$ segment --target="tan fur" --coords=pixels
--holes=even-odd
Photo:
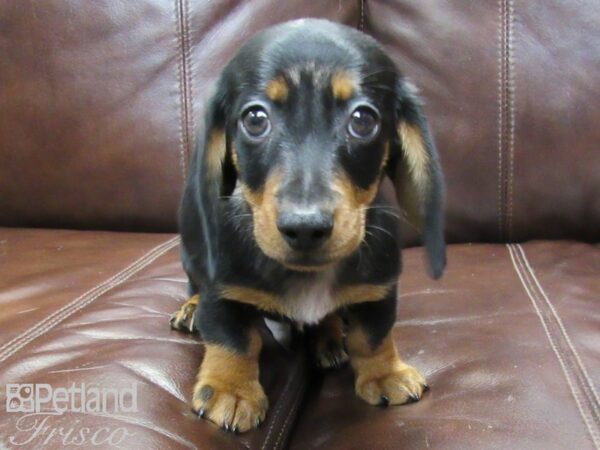
[[[429,183],[429,173],[428,169],[430,161],[420,130],[416,127],[405,122],[401,122],[398,128],[398,132],[401,139],[402,144],[405,151],[404,156],[407,163],[411,178],[420,194],[424,193]]]
[[[354,77],[349,73],[344,71],[340,71],[334,73],[331,78],[331,87],[333,95],[335,99],[345,101],[350,99],[355,93],[358,89],[358,87]]]
[[[356,375],[355,388],[357,395],[370,404],[375,405],[382,403],[401,404],[417,400],[421,397],[424,390],[427,385],[425,379],[415,368],[404,363],[399,357],[391,333],[377,346],[373,348],[365,332],[360,328],[359,323],[351,323],[346,340],[351,365]]]
[[[423,140],[421,133],[417,127],[401,122],[398,128],[404,151],[403,154],[403,160],[397,165],[396,174],[396,192],[399,204],[406,213],[406,217],[409,223],[413,225],[417,230],[421,230],[423,226],[422,219],[422,207],[430,182],[429,166],[430,162]]]
[[[220,345],[210,344],[205,344],[205,355],[194,386],[192,404],[195,411],[220,426],[243,432],[257,426],[264,420],[268,406],[268,400],[259,382],[259,372],[258,359],[262,343],[261,337],[256,330],[251,330],[249,348],[245,354],[240,354]]]
[[[268,178],[260,191],[253,191],[247,185],[241,184],[242,194],[250,206],[253,216],[253,234],[258,245],[267,256],[280,261],[286,259],[290,251],[288,246],[277,228],[277,224],[278,208],[276,195],[279,190],[281,175],[275,170]]]
[[[275,102],[284,102],[287,98],[289,93],[289,89],[286,81],[283,76],[277,76],[272,80],[268,83],[265,91],[268,98]]]
[[[366,190],[358,188],[351,182],[347,176],[343,175],[339,176],[334,176],[333,185],[333,189],[339,196],[339,202],[334,212],[334,228],[332,233],[330,254],[334,255],[335,258],[342,258],[350,255],[360,244],[364,238],[365,234],[365,228],[367,207],[373,200],[377,192],[379,185],[379,181],[376,182]]]
[[[366,211],[378,192],[381,175],[366,189],[359,188],[344,174],[334,176],[332,183],[332,189],[339,195],[334,212],[334,227],[330,238],[320,251],[324,260],[323,264],[312,266],[299,266],[285,262],[294,254],[292,250],[285,241],[277,228],[278,205],[277,196],[281,180],[281,174],[275,170],[268,178],[264,186],[259,191],[254,191],[246,185],[241,185],[242,194],[252,210],[254,220],[253,233],[257,243],[265,254],[294,270],[303,271],[319,271],[324,270],[341,259],[348,256],[357,249],[365,235]],[[386,143],[384,156],[382,159],[381,168],[385,166],[389,153],[389,143]],[[238,167],[236,154],[234,149],[233,154],[234,165]]]
[[[216,129],[210,133],[205,155],[204,155],[207,173],[209,178],[214,180],[218,180],[221,178],[222,168],[226,153],[226,143],[224,130]]]
[[[335,176],[333,182],[333,189],[339,195],[339,200],[334,212],[334,226],[331,237],[321,251],[326,262],[321,265],[312,267],[287,265],[286,261],[292,255],[292,251],[281,235],[276,225],[278,212],[277,198],[281,177],[279,173],[275,171],[268,178],[262,189],[258,191],[252,191],[248,186],[241,184],[242,193],[252,210],[254,221],[253,233],[259,246],[266,255],[295,270],[316,271],[325,269],[333,263],[351,254],[360,244],[364,238],[367,206],[373,201],[379,187],[379,177],[367,190],[358,188],[345,176]]]
[[[221,297],[225,299],[234,300],[243,303],[249,304],[254,306],[261,310],[272,313],[281,314],[283,311],[281,300],[275,295],[258,289],[240,286],[227,285],[221,288]]]
[[[233,145],[231,148],[231,152],[232,162],[238,174],[240,174],[241,173],[241,169],[240,169],[238,157],[236,148]]]
[[[384,298],[395,284],[384,284],[380,285],[368,284],[361,284],[345,286],[335,292],[335,296],[336,304],[343,306],[359,303],[373,301],[378,301]]]

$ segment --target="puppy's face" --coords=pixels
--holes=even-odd
[[[348,256],[357,249],[364,237],[366,212],[377,191],[389,149],[390,130],[393,126],[393,92],[396,75],[392,72],[369,73],[368,60],[329,39],[316,35],[312,42],[309,35],[302,40],[303,46],[295,45],[293,39],[281,45],[281,51],[270,50],[256,59],[269,61],[245,74],[232,111],[236,119],[231,125],[231,153],[243,194],[252,211],[255,239],[264,254],[295,270],[317,270]]]
[[[264,253],[289,268],[310,271],[318,270],[352,254],[364,239],[367,211],[377,192],[384,171],[393,180],[398,198],[410,221],[422,230],[432,276],[441,276],[445,263],[445,245],[443,237],[443,179],[434,144],[417,98],[394,64],[373,39],[348,27],[317,19],[307,19],[286,23],[266,30],[244,45],[223,71],[207,110],[204,134],[197,141],[195,174],[189,184],[202,226],[202,233],[210,276],[215,276],[217,259],[218,199],[231,193],[237,184],[252,211],[254,238]]]

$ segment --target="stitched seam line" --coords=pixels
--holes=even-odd
[[[278,423],[278,418],[281,412],[282,407],[285,403],[285,399],[287,398],[296,379],[300,371],[299,369],[294,372],[293,376],[285,387],[281,395],[279,403],[274,413],[273,418],[266,436],[262,446],[261,445],[261,450],[265,450],[269,448],[268,446],[270,438],[275,428]]]
[[[185,28],[185,43],[186,45],[184,55],[185,64],[184,69],[186,76],[186,91],[187,95],[186,99],[187,127],[186,131],[188,144],[186,157],[188,162],[189,161],[193,146],[195,123],[194,124],[193,95],[193,75],[192,52],[192,44],[190,31],[191,29],[191,16],[189,12],[189,0],[184,0],[185,9],[184,14],[186,27]]]
[[[187,162],[189,155],[190,144],[189,139],[190,134],[188,126],[189,122],[188,93],[187,64],[186,55],[186,27],[184,5],[183,0],[176,0],[175,2],[177,54],[178,59],[177,62],[178,78],[180,95],[180,121],[179,126],[180,140],[180,161],[183,183],[187,175]]]
[[[365,0],[360,0],[360,4],[359,7],[360,11],[359,28],[360,31],[364,31],[364,26],[365,6]]]
[[[600,438],[590,422],[588,414],[584,410],[583,405],[580,398],[579,391],[576,389],[563,356],[559,350],[555,338],[550,331],[549,327],[539,307],[538,302],[534,294],[535,290],[527,276],[524,266],[520,260],[513,246],[507,244],[514,267],[528,295],[541,322],[553,350],[558,359],[581,416],[589,432],[596,449],[600,448],[599,446]]]
[[[502,195],[503,161],[503,109],[504,105],[503,98],[504,74],[503,68],[504,46],[504,21],[504,0],[498,0],[499,16],[498,43],[498,106],[498,164],[497,209],[497,215],[499,238],[502,241],[503,233],[503,212],[502,208],[503,200]]]
[[[94,294],[96,290],[108,283],[110,283],[123,273],[129,270],[134,266],[139,263],[151,254],[179,237],[174,237],[151,250],[139,259],[124,269],[103,282],[95,286],[77,298],[69,304],[62,307],[34,326],[35,327],[42,326],[45,322],[69,307],[72,304],[79,301],[85,296]],[[17,341],[25,337],[27,332],[26,331],[0,347],[0,354],[5,351],[5,349],[12,345]]]
[[[498,60],[498,228],[500,240],[504,241],[512,238],[512,188],[514,149],[514,128],[515,114],[514,110],[513,41],[513,33],[514,11],[513,0],[499,0],[498,5],[499,9]]]
[[[506,81],[507,85],[508,117],[508,157],[509,155],[507,182],[507,209],[506,213],[507,217],[507,232],[508,240],[512,242],[513,236],[512,224],[513,212],[513,191],[514,169],[514,153],[515,131],[515,74],[514,69],[515,65],[514,60],[514,0],[508,0],[507,49],[507,77]]]
[[[279,443],[283,444],[286,440],[281,438],[287,435],[288,424],[291,424],[290,420],[295,414],[298,408],[299,402],[302,394],[304,390],[303,387],[298,389],[291,404],[287,415],[273,447],[276,450],[280,448]]]
[[[501,153],[502,157],[501,190],[501,212],[502,232],[501,239],[506,242],[507,232],[506,221],[507,191],[506,193],[507,179],[507,131],[509,126],[508,121],[508,115],[507,111],[509,108],[507,91],[508,81],[508,33],[509,27],[508,0],[503,0],[503,30],[502,53],[502,106],[501,113],[503,116],[503,127],[501,131],[502,135],[502,149]]]
[[[596,449],[600,449],[600,437],[594,429],[589,417],[584,410],[580,397],[579,392],[575,387],[567,366],[562,355],[558,349],[555,339],[550,331],[533,293],[535,292],[527,277],[525,269],[518,257],[517,253],[510,244],[506,244],[514,268],[529,298],[540,321],[551,346],[558,360],[572,395],[574,398],[578,409],[586,427],[591,437],[593,443]]]
[[[179,237],[177,236],[157,246],[136,261],[107,280],[84,293],[68,304],[62,307],[50,315],[4,345],[0,350],[0,362],[4,361],[33,340],[41,336],[66,319],[74,313],[80,310],[91,303],[99,297],[125,281],[168,251],[174,247],[179,243]]]
[[[600,400],[597,392],[585,366],[582,361],[557,311],[541,285],[527,257],[523,248],[520,244],[515,244],[520,252],[521,258],[531,277],[548,307],[554,318],[563,337],[572,353],[577,367],[580,371],[580,378],[584,388],[583,391],[586,395],[590,404],[595,412],[595,421],[600,424],[600,409],[599,411]]]

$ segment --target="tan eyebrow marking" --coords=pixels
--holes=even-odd
[[[343,71],[338,71],[333,74],[331,78],[331,86],[333,95],[335,99],[342,100],[347,100],[351,98],[357,89],[356,83],[354,79],[350,73]]]
[[[283,76],[277,76],[268,83],[265,91],[268,98],[273,101],[278,102],[282,102],[286,100],[288,96],[289,90],[287,83]]]

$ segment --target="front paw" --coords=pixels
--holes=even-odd
[[[248,431],[252,428],[256,428],[264,421],[268,407],[268,400],[258,380],[249,380],[240,382],[234,385],[228,383],[224,380],[220,380],[215,378],[209,379],[201,377],[194,387],[192,404],[195,412],[202,418],[208,419],[224,429],[235,433]]]
[[[179,308],[170,318],[170,324],[172,329],[189,331],[190,333],[195,331],[194,322],[199,300],[199,295],[194,295]]]
[[[315,362],[318,367],[324,369],[337,369],[343,366],[349,359],[347,354],[344,348],[343,341],[334,339],[324,339],[317,341],[315,347]]]
[[[319,324],[311,330],[311,344],[315,362],[318,367],[324,369],[336,369],[341,367],[347,362],[349,358],[344,345],[344,325],[341,317],[337,314],[333,314],[328,316]]]
[[[398,405],[418,401],[422,396],[424,391],[429,388],[425,379],[415,367],[403,364],[398,367],[390,367],[390,369],[376,374],[371,373],[364,377],[358,376],[356,381],[355,388],[357,395],[371,405]]]

